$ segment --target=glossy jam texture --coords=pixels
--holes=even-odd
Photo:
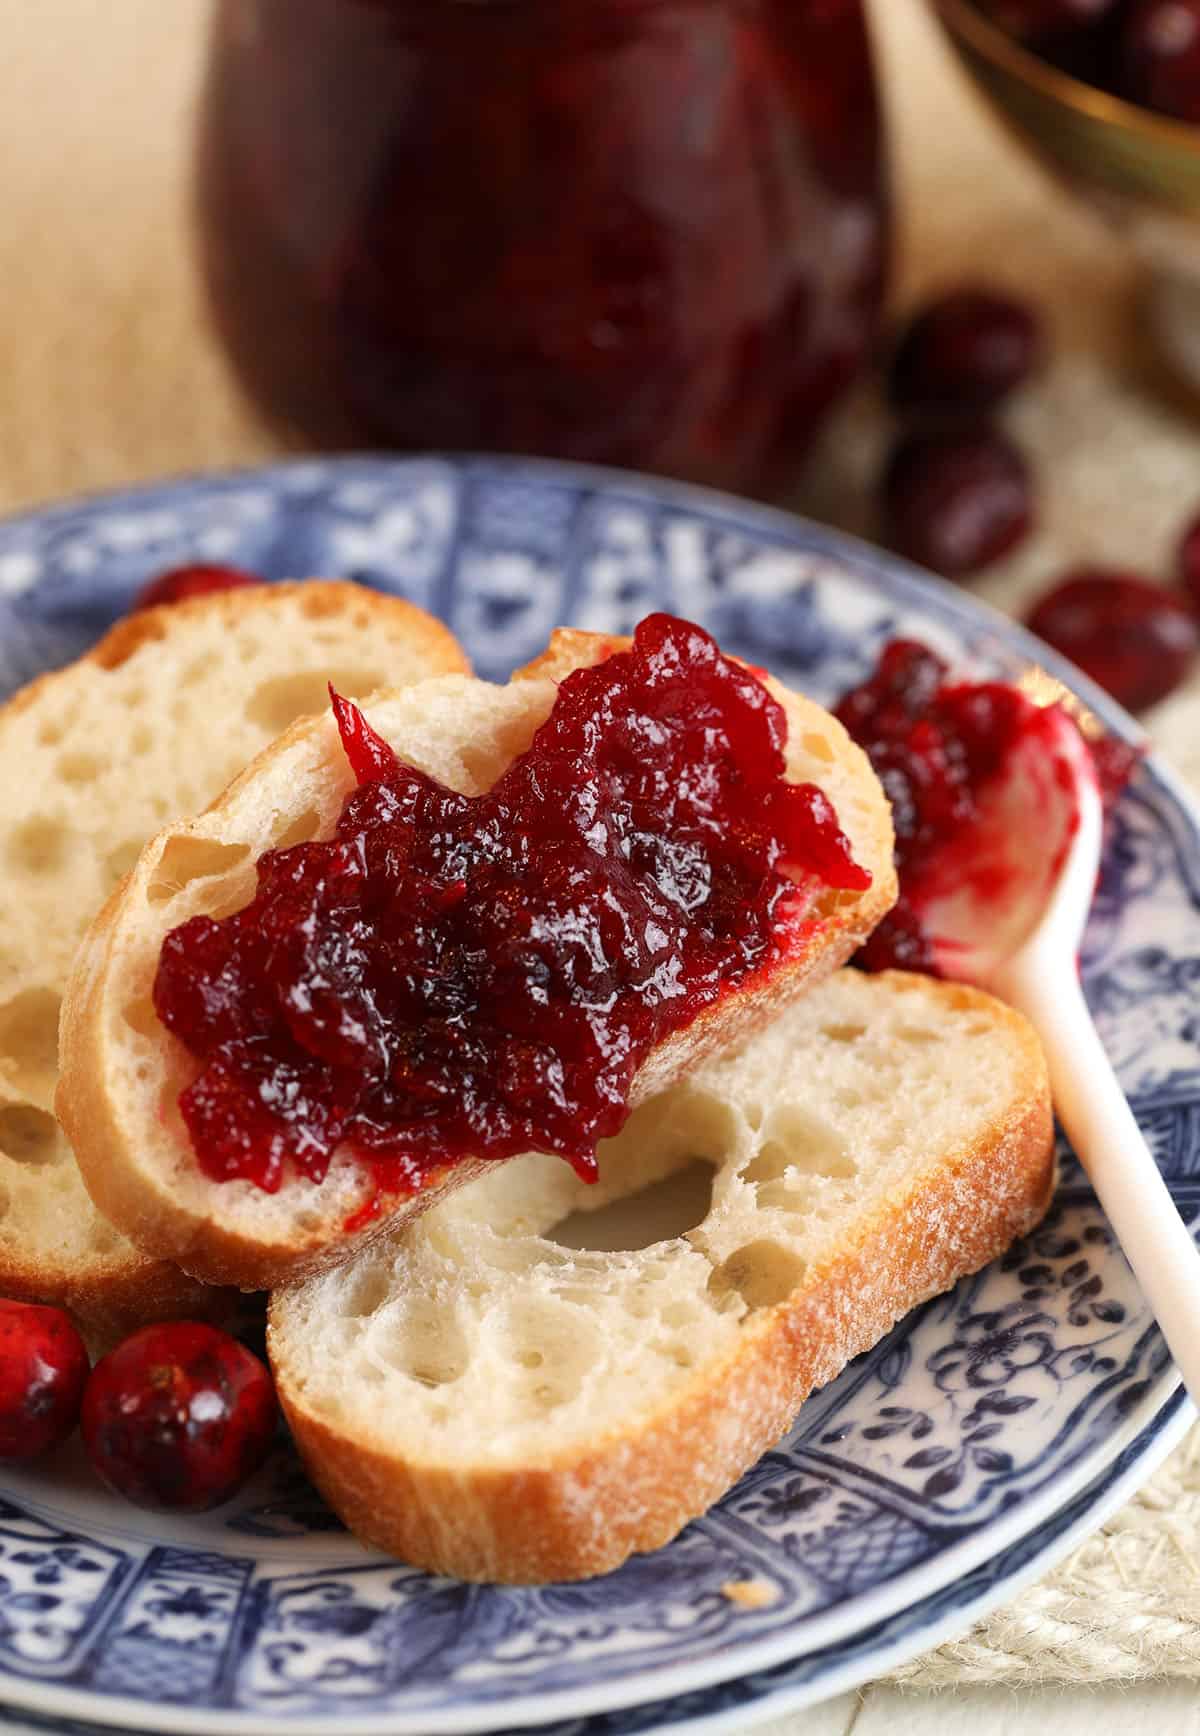
[[[871,677],[843,697],[835,713],[867,753],[893,806],[900,899],[860,952],[856,962],[868,969],[905,968],[940,974],[921,914],[928,897],[946,889],[938,883],[940,863],[978,816],[980,798],[994,778],[1004,770],[1017,743],[1036,727],[1043,714],[1018,689],[1002,683],[947,683],[948,666],[924,644],[897,639],[886,646]],[[1136,751],[1106,737],[1092,751],[1104,801],[1114,801],[1138,761]]]
[[[623,1124],[631,1080],[650,1049],[729,991],[801,950],[815,928],[810,906],[822,886],[860,890],[869,884],[820,789],[785,781],[786,714],[754,674],[725,658],[705,632],[664,615],[641,624],[631,649],[568,675],[532,745],[484,795],[461,796],[399,760],[350,703],[334,700],[345,750],[358,782],[330,839],[264,855],[252,904],[222,921],[199,916],[169,934],[154,987],[158,1015],[203,1065],[179,1101],[200,1165],[214,1179],[245,1177],[273,1191],[291,1167],[317,1181],[341,1142],[370,1161],[384,1190],[414,1191],[431,1168],[472,1155],[498,1159],[532,1149],[558,1153],[591,1177],[596,1143]]]
[[[862,0],[508,0],[479,5],[417,0],[257,0],[248,29],[244,0],[219,5],[201,129],[199,186],[207,276],[220,329],[243,380],[271,415],[323,444],[515,451],[606,462],[743,487],[766,485],[807,447],[830,404],[868,356],[880,315],[887,235],[883,149]]]

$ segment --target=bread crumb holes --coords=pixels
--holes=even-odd
[[[108,852],[104,859],[104,870],[109,886],[113,885],[131,871],[138,858],[143,842],[135,837],[126,840]]]
[[[0,1007],[0,1064],[20,1093],[48,1106],[57,1074],[58,1034],[61,1001],[59,995],[50,989],[38,987],[25,990]]]
[[[250,846],[245,844],[227,845],[209,839],[179,836],[170,839],[164,848],[147,891],[148,902],[152,905],[161,904],[176,896],[195,881],[214,878],[229,872],[246,861],[250,855]]]
[[[56,1162],[65,1154],[65,1144],[53,1116],[29,1104],[15,1104],[0,1109],[0,1150],[15,1162],[33,1167],[38,1167]]]
[[[351,698],[360,697],[382,686],[385,678],[377,668],[344,667],[296,672],[266,681],[255,688],[246,704],[246,718],[273,736],[278,735],[297,719],[325,711],[329,704],[329,684],[344,696]]]
[[[73,752],[61,755],[56,767],[56,775],[64,783],[75,786],[84,786],[96,780],[103,770],[103,762],[94,754],[83,752]]]
[[[806,732],[801,739],[801,747],[813,759],[825,764],[832,764],[837,756],[831,743],[823,736],[813,732]]]
[[[9,841],[8,856],[10,864],[16,872],[29,875],[40,875],[56,871],[65,861],[70,840],[70,830],[60,821],[39,816],[15,828]]]
[[[829,1124],[814,1114],[796,1105],[783,1104],[773,1109],[763,1127],[763,1137],[754,1156],[741,1172],[744,1180],[758,1186],[780,1182],[789,1177],[820,1176],[832,1179],[846,1179],[855,1175],[858,1167],[840,1134]]]
[[[308,809],[291,821],[274,839],[272,847],[280,850],[311,841],[316,837],[320,824],[320,816],[315,809]]]
[[[807,1265],[803,1260],[778,1244],[760,1239],[739,1249],[713,1271],[708,1281],[708,1290],[717,1300],[735,1293],[750,1311],[773,1306],[785,1300],[803,1281]]]

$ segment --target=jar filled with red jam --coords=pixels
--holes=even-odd
[[[271,418],[317,444],[516,451],[642,468],[748,489],[766,489],[790,474],[833,401],[867,356],[879,317],[886,256],[887,209],[880,124],[862,0],[220,0],[216,14],[199,149],[199,195],[206,273],[219,326],[241,379]]]

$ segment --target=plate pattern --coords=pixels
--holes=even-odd
[[[632,1670],[656,1671],[700,1650],[708,1656],[784,1630],[802,1635],[804,1619],[846,1604],[968,1540],[1108,1441],[1162,1379],[1167,1361],[1157,1333],[1148,1328],[1107,1227],[1082,1189],[1066,1188],[1046,1223],[995,1267],[910,1319],[807,1406],[793,1435],[749,1472],[730,1496],[668,1549],[591,1584],[511,1591],[439,1581],[379,1559],[289,1570],[286,1557],[255,1558],[254,1538],[294,1539],[335,1524],[285,1451],[226,1523],[228,1548],[134,1547],[93,1525],[73,1530],[12,1501],[0,1502],[0,1672],[104,1695],[294,1717],[389,1706],[414,1714],[570,1689],[585,1671],[590,1682],[623,1681]],[[762,1590],[765,1608],[746,1611],[723,1588],[749,1580]]]
[[[139,1538],[94,1492],[21,1478],[0,1497],[0,1695],[37,1705],[34,1686],[81,1690],[109,1707],[152,1702],[273,1721],[372,1713],[399,1729],[488,1728],[581,1696],[610,1707],[659,1693],[664,1670],[729,1681],[768,1657],[850,1644],[852,1635],[958,1593],[943,1587],[995,1568],[997,1525],[1010,1543],[1141,1439],[1146,1452],[1170,1406],[1173,1375],[1161,1341],[1078,1165],[1067,1151],[1051,1218],[1002,1261],[912,1317],[805,1407],[791,1436],[671,1547],[590,1585],[508,1591],[439,1581],[367,1555],[345,1540],[287,1453],[197,1541]],[[365,459],[300,465],[59,508],[0,526],[0,692],[83,650],[152,572],[180,560],[230,559],[274,576],[337,571],[410,596],[445,617],[492,678],[536,654],[560,620],[618,633],[662,606],[705,622],[727,646],[828,699],[862,674],[886,637],[911,631],[979,670],[1015,676],[1030,662],[1022,635],[866,548],[781,516],[690,492],[548,466]],[[1086,987],[1107,1043],[1183,1213],[1200,1223],[1200,840],[1169,781],[1148,765],[1118,808],[1083,962]],[[746,1608],[724,1589],[749,1580],[761,1590],[760,1607]],[[643,1728],[616,1715],[587,1731]],[[1085,694],[1093,709],[1123,728],[1102,697]]]
[[[795,1710],[854,1685],[944,1637],[947,1622],[968,1621],[986,1612],[1005,1588],[1019,1582],[1096,1517],[1117,1505],[1149,1454],[1159,1451],[1164,1433],[1177,1435],[1186,1407],[1178,1394],[1158,1419],[1119,1456],[1100,1479],[1067,1504],[1047,1524],[939,1592],[833,1645],[765,1670],[749,1672],[709,1688],[678,1693],[671,1699],[541,1726],[545,1736],[648,1736],[674,1730],[681,1736],[737,1736],[753,1722],[784,1709]],[[12,1730],[15,1736],[45,1732],[55,1736],[134,1736],[128,1727],[22,1712],[10,1718],[0,1708],[0,1730]],[[495,1731],[495,1736],[519,1736],[511,1727]]]

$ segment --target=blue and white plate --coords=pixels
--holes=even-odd
[[[44,1472],[0,1472],[0,1701],[14,1721],[61,1732],[87,1723],[174,1732],[481,1732],[551,1724],[564,1736],[749,1727],[752,1718],[841,1689],[954,1630],[1049,1562],[1164,1457],[1189,1420],[1162,1342],[1079,1167],[1065,1152],[1062,1185],[1048,1222],[995,1266],[915,1314],[805,1406],[791,1435],[669,1548],[586,1585],[505,1591],[433,1579],[363,1551],[331,1518],[286,1452],[229,1508],[201,1519],[161,1520],[103,1495],[77,1457]],[[47,510],[0,525],[0,693],[84,649],[155,571],[186,560],[228,560],[275,577],[338,573],[406,594],[446,619],[490,678],[535,655],[560,622],[620,633],[657,607],[701,620],[729,648],[826,700],[860,676],[897,631],[922,637],[975,670],[1014,678],[1034,662],[1071,676],[1016,628],[875,550],[776,512],[665,483],[523,461],[346,459],[167,485]],[[1120,803],[1083,959],[1085,983],[1107,1044],[1182,1212],[1200,1220],[1200,831],[1178,789],[1151,761]],[[1129,725],[1105,698],[1075,679],[1088,704],[1119,733]],[[756,1608],[727,1595],[744,1580],[760,1589]]]

